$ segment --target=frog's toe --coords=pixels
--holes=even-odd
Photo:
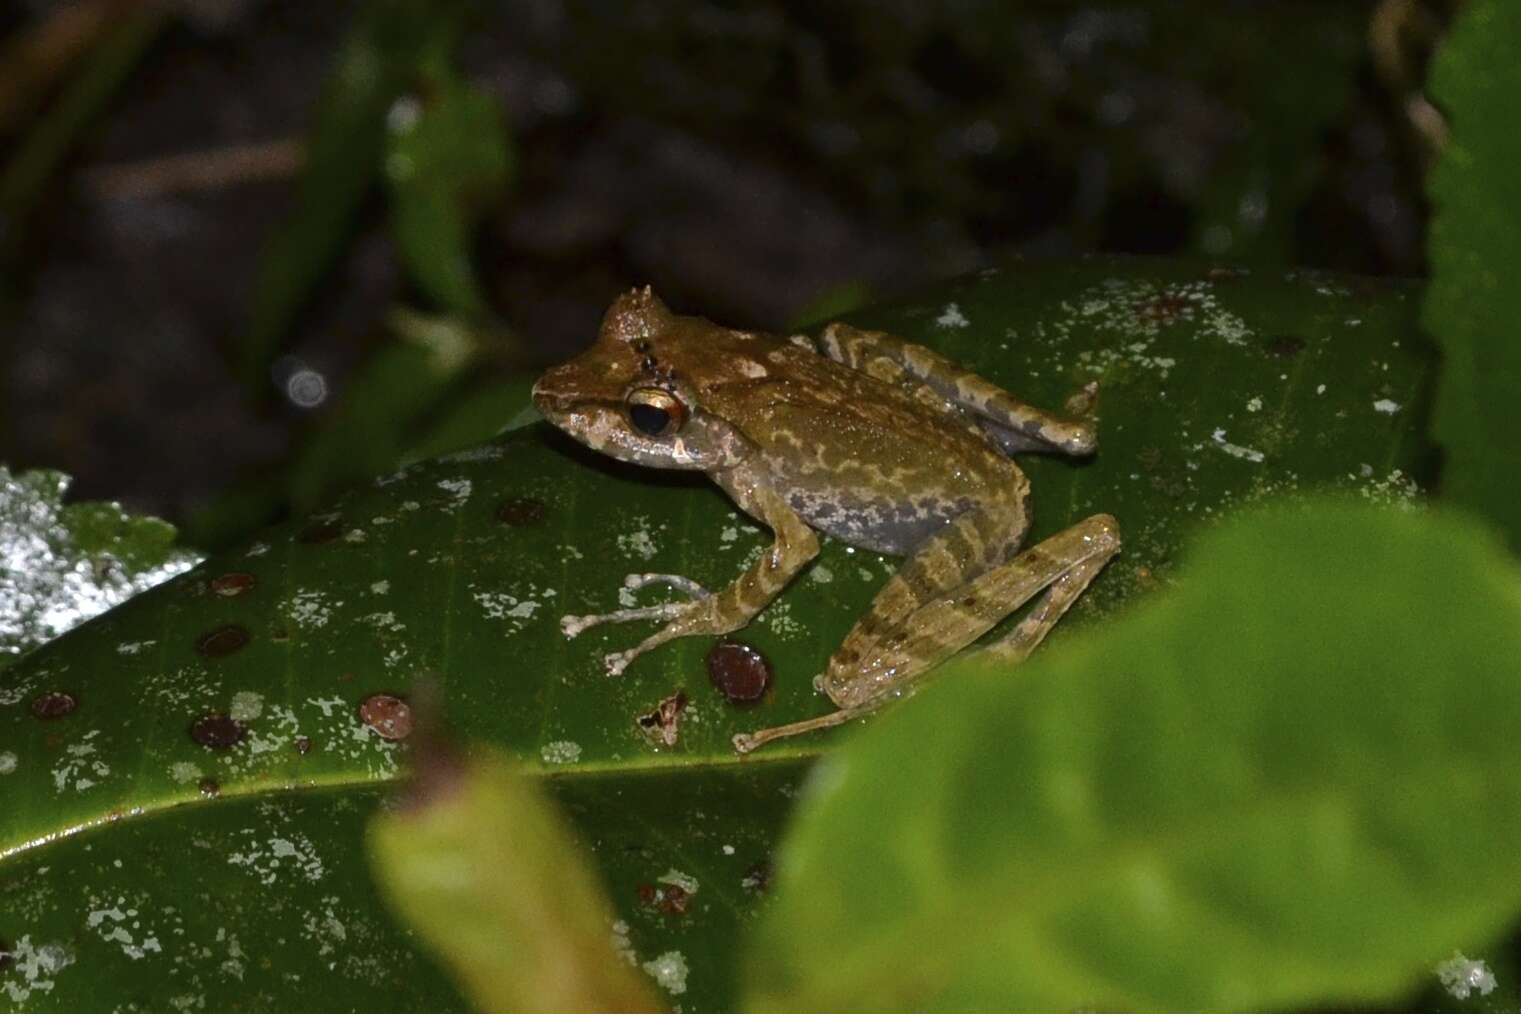
[[[630,649],[625,651],[610,653],[604,657],[604,666],[608,676],[620,676],[629,664],[638,654],[637,650]]]

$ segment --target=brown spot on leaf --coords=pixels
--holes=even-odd
[[[294,741],[294,748],[299,755],[304,756],[308,754],[312,748],[312,743],[311,738],[303,735],[295,737]]]
[[[674,747],[678,741],[680,717],[689,702],[684,690],[679,690],[661,700],[654,710],[638,718],[637,723],[647,736],[656,743],[668,747]]]
[[[190,736],[197,744],[212,750],[225,750],[230,749],[242,741],[246,734],[246,728],[241,722],[223,713],[211,712],[196,720],[190,728]]]
[[[691,897],[690,893],[680,885],[664,883],[657,884],[641,883],[636,889],[641,905],[667,915],[683,915],[687,912]]]
[[[210,777],[203,777],[197,784],[198,789],[203,796],[207,798],[217,798],[220,794],[221,788],[218,781]]]
[[[537,524],[543,521],[546,514],[546,506],[542,500],[529,497],[519,497],[506,500],[499,507],[496,514],[498,520],[510,526],[524,526]]]
[[[396,695],[385,693],[375,693],[364,699],[359,706],[359,716],[362,722],[384,739],[392,741],[402,740],[411,734],[413,727],[413,716],[411,707],[406,701]]]
[[[1246,277],[1250,274],[1249,269],[1237,266],[1214,266],[1209,269],[1206,277],[1212,282],[1231,281]]]
[[[767,657],[757,649],[740,641],[725,639],[715,644],[706,657],[706,666],[712,685],[732,704],[748,704],[760,700],[770,685],[773,669]]]
[[[230,572],[213,578],[208,582],[210,590],[218,595],[225,597],[233,597],[241,595],[253,589],[256,584],[256,580],[253,574],[245,572]]]
[[[249,643],[251,636],[247,629],[238,624],[228,624],[203,634],[196,642],[196,650],[207,658],[219,658],[227,656],[239,650]]]
[[[32,700],[30,707],[32,714],[39,719],[50,720],[64,717],[74,712],[78,706],[78,700],[72,693],[61,691],[50,691],[40,694]]]

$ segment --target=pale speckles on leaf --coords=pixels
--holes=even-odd
[[[689,970],[685,957],[681,952],[673,950],[662,953],[657,957],[642,964],[643,970],[653,978],[656,983],[672,995],[679,995],[686,992]]]
[[[62,942],[33,943],[29,934],[18,939],[11,949],[12,965],[0,983],[0,995],[4,995],[17,1004],[27,1001],[33,993],[46,994],[53,990],[57,974],[75,962],[75,953]]]
[[[946,305],[940,314],[935,320],[936,325],[943,328],[964,328],[969,326],[970,322],[965,316],[957,303],[951,302]]]
[[[470,479],[463,478],[447,478],[438,480],[437,486],[451,495],[450,510],[463,505],[469,500],[473,490],[473,485]]]
[[[124,897],[117,897],[109,907],[94,908],[86,915],[86,927],[96,932],[104,942],[119,944],[123,955],[134,961],[141,960],[149,955],[162,953],[163,948],[157,935],[149,928],[144,928],[142,915],[139,908],[128,904]]]
[[[199,765],[191,762],[180,761],[169,765],[169,775],[176,783],[185,784],[198,782],[203,776],[203,772]]]
[[[580,758],[583,748],[577,742],[563,740],[546,743],[541,747],[540,756],[545,764],[567,764],[577,762]]]
[[[1402,407],[1399,404],[1389,399],[1385,398],[1374,402],[1373,407],[1375,411],[1384,414],[1393,415],[1398,413]]]
[[[381,580],[372,583],[370,586],[370,593],[377,595],[384,595],[389,593],[390,588],[390,584],[389,580]]]
[[[1261,411],[1263,405],[1262,398],[1253,396],[1246,404],[1246,408],[1248,412],[1255,413]]]
[[[257,718],[263,713],[264,705],[264,699],[261,694],[250,691],[241,691],[233,695],[231,701],[228,713],[231,718],[240,721],[250,721]]]
[[[809,575],[811,580],[817,583],[824,584],[832,582],[834,575],[832,570],[823,564],[816,564],[811,570]]]
[[[1212,444],[1229,455],[1252,463],[1261,464],[1265,459],[1263,452],[1227,441],[1225,429],[1221,428],[1213,431],[1211,435]]]
[[[1442,985],[1450,995],[1459,1000],[1467,1000],[1475,993],[1481,996],[1488,996],[1497,986],[1496,977],[1483,960],[1468,958],[1459,951],[1454,951],[1452,957],[1437,966],[1435,972]]]
[[[326,874],[325,866],[312,841],[301,832],[289,831],[264,837],[261,829],[245,828],[240,835],[249,840],[246,845],[228,856],[229,865],[245,868],[265,886],[273,885],[281,875],[298,875],[308,882],[319,882]]]
[[[0,775],[7,775],[15,772],[18,766],[18,757],[14,752],[10,751],[0,752]]]
[[[96,738],[101,734],[99,729],[84,733],[79,742],[66,745],[64,749],[65,756],[51,769],[55,789],[60,792],[67,790],[71,784],[75,791],[82,792],[96,785],[111,774],[111,769],[98,755]]]
[[[285,613],[297,626],[307,629],[318,629],[326,626],[331,618],[332,609],[344,603],[332,603],[329,596],[320,590],[298,590],[285,604]]]

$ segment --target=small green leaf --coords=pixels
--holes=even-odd
[[[387,113],[409,83],[420,54],[436,35],[451,32],[458,4],[433,5],[419,0],[379,0],[360,6],[353,28],[338,54],[318,106],[293,211],[277,229],[261,256],[249,331],[242,350],[246,383],[261,386],[269,362],[299,310],[310,300],[313,289],[343,247],[354,218],[379,169],[385,144]]]
[[[1428,184],[1434,210],[1430,242],[1432,276],[1423,313],[1424,326],[1440,340],[1445,355],[1433,422],[1434,436],[1445,446],[1442,497],[1483,514],[1503,528],[1513,549],[1521,550],[1521,500],[1515,496],[1515,477],[1521,469],[1521,417],[1515,410],[1515,394],[1521,390],[1521,275],[1521,132],[1514,127],[1515,110],[1521,99],[1521,67],[1515,56],[1521,44],[1521,6],[1509,0],[1473,0],[1459,16],[1433,67],[1429,91],[1451,117],[1452,133]]]
[[[392,116],[384,170],[392,195],[392,228],[400,254],[418,287],[441,309],[469,319],[482,319],[489,306],[479,287],[471,261],[472,233],[481,213],[507,184],[512,162],[503,109],[494,96],[468,85],[448,63],[436,63],[422,97],[406,100],[405,114]]]
[[[778,893],[763,922],[754,972],[755,1011],[1062,1010],[1079,1006],[1140,1011],[1252,1010],[1315,1001],[1373,1001],[1397,996],[1461,943],[1500,932],[1521,906],[1521,772],[1512,753],[1521,736],[1521,583],[1491,538],[1461,520],[1326,501],[1237,521],[1202,538],[1170,595],[1011,674],[967,658],[954,664],[918,701],[887,715],[823,763],[780,856]]]
[[[410,923],[458,978],[478,1009],[526,1014],[575,1014],[659,1012],[650,984],[612,946],[614,920],[608,900],[583,851],[557,809],[501,758],[490,754],[468,761],[437,750],[420,759],[421,771],[401,806],[372,818],[369,839],[373,866],[391,906]]]
[[[0,464],[0,671],[26,652],[132,596],[192,567],[199,560],[193,554],[174,548],[175,530],[171,525],[152,517],[132,517],[114,503],[62,504],[69,480],[58,472],[36,471],[14,475]]]

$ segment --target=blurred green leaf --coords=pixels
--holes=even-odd
[[[1521,203],[1521,132],[1514,129],[1514,113],[1521,96],[1521,66],[1514,57],[1521,44],[1521,5],[1499,0],[1473,0],[1459,17],[1438,56],[1431,75],[1430,92],[1451,117],[1452,133],[1428,184],[1435,210],[1430,237],[1431,278],[1422,321],[1443,347],[1443,371],[1433,424],[1434,436],[1444,445],[1443,498],[1489,517],[1505,531],[1513,549],[1521,550],[1521,501],[1515,494],[1515,477],[1521,470],[1521,418],[1514,410],[1515,393],[1521,390]]]
[[[494,436],[530,425],[542,419],[531,402],[531,389],[538,374],[523,372],[503,378],[493,378],[461,393],[426,427],[420,438],[410,444],[402,462],[407,464],[459,451],[484,442]]]
[[[82,70],[7,157],[0,178],[0,242],[7,248],[18,247],[23,231],[21,227],[44,188],[56,179],[60,166],[79,140],[81,133],[102,113],[160,34],[171,22],[169,11],[153,5],[124,12],[82,63]]]
[[[420,679],[439,687],[447,719],[466,740],[499,747],[567,806],[579,839],[592,850],[641,970],[687,1011],[734,1009],[737,939],[760,907],[766,855],[790,806],[800,764],[830,747],[832,734],[786,742],[742,761],[731,752],[731,735],[825,711],[808,682],[898,562],[827,540],[817,563],[741,635],[774,663],[774,687],[753,709],[731,707],[711,685],[704,661],[712,639],[685,639],[640,659],[618,680],[603,675],[602,655],[628,646],[649,628],[600,627],[567,642],[559,617],[616,608],[628,572],[681,572],[713,588],[731,580],[770,540],[703,477],[618,466],[537,425],[356,489],[315,517],[276,528],[45,646],[0,675],[0,741],[17,762],[0,780],[0,939],[69,947],[76,958],[28,1010],[109,1010],[101,995],[163,996],[171,987],[256,1009],[365,1006],[428,1011],[460,1009],[400,930],[345,878],[357,861],[357,828],[377,785],[396,780],[406,744],[383,740],[360,720],[360,703],[379,692],[406,696]],[[1035,540],[1101,509],[1118,516],[1127,545],[1056,630],[1044,652],[1174,579],[1175,554],[1197,528],[1255,498],[1331,486],[1378,502],[1410,503],[1426,456],[1423,407],[1432,358],[1417,339],[1411,287],[1307,274],[1256,274],[1184,263],[1097,260],[1020,264],[940,287],[902,305],[863,309],[851,321],[927,342],[1038,404],[1052,406],[1097,380],[1101,451],[1090,463],[1023,457],[1035,491]],[[163,951],[135,959],[107,922],[79,931],[120,896],[162,928],[182,913],[185,934],[158,933]],[[295,978],[220,973],[230,947],[220,931]],[[672,747],[650,736],[640,721],[680,691],[687,699]],[[190,731],[218,714],[239,722],[243,738],[221,750],[200,745]],[[42,722],[27,704],[56,689],[78,696],[73,715]],[[328,932],[327,893],[335,920],[365,932]],[[696,887],[678,903],[669,886]]]
[[[487,755],[468,762],[437,750],[420,758],[420,772],[399,807],[373,817],[368,835],[373,867],[391,906],[417,930],[442,962],[452,970],[479,1010],[539,1014],[660,1011],[650,985],[612,948],[612,910],[588,860],[557,809],[500,757]]]
[[[1253,1010],[1319,1001],[1379,1001],[1407,990],[1461,942],[1497,933],[1521,910],[1521,771],[1511,754],[1521,735],[1521,585],[1515,568],[1487,535],[1464,521],[1327,501],[1242,519],[1203,537],[1171,596],[1030,663],[1017,674],[972,658],[955,663],[919,703],[886,717],[823,762],[779,858],[778,893],[764,920],[754,974],[756,1011],[1065,1010],[1079,1006],[1140,1011]]]
[[[471,259],[472,236],[481,212],[500,198],[511,171],[511,155],[504,111],[496,98],[467,84],[444,55],[431,59],[419,95],[404,101],[391,118],[384,169],[392,196],[392,228],[401,256],[418,287],[441,309],[478,322],[490,309],[478,285]]]
[[[93,502],[64,505],[62,501],[70,480],[59,472],[35,471],[14,475],[0,464],[0,671],[26,652],[132,596],[192,567],[198,560],[191,553],[175,548],[175,528],[157,518],[129,516],[118,504]]]
[[[317,107],[293,210],[272,235],[261,257],[249,329],[241,350],[246,383],[261,390],[269,364],[297,313],[307,304],[318,282],[335,259],[351,231],[353,220],[381,165],[387,134],[387,115],[415,75],[419,58],[438,35],[452,35],[461,5],[454,0],[436,5],[420,0],[376,0],[358,7],[353,26],[338,55]]]

